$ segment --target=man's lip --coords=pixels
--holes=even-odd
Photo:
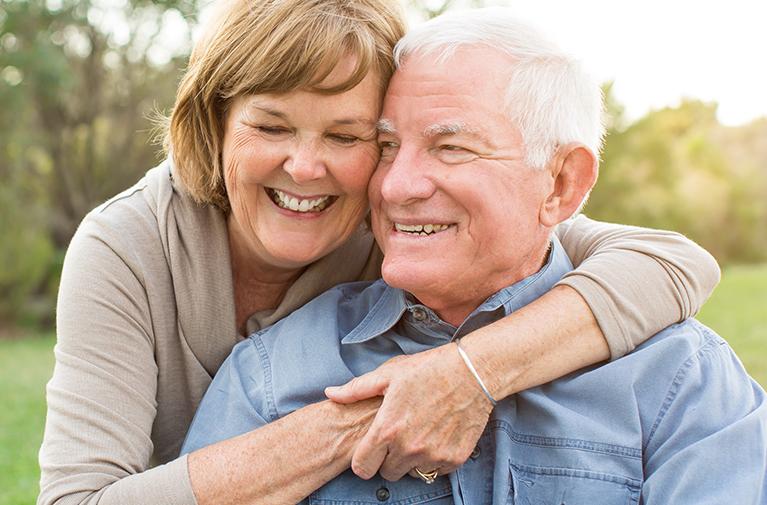
[[[446,225],[450,226],[456,224],[455,222],[449,222],[444,220],[444,218],[431,218],[427,217],[421,218],[422,217],[416,218],[410,217],[401,219],[388,217],[388,221],[392,223],[392,225],[397,224],[410,226],[417,225],[431,224],[436,225]]]

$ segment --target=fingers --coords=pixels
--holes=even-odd
[[[335,402],[345,404],[352,403],[385,394],[389,384],[389,380],[387,376],[373,371],[353,379],[344,385],[338,386],[332,386],[325,389],[325,394],[327,398]]]
[[[417,478],[421,478],[415,470],[416,468],[421,470],[424,474],[428,474],[437,469],[439,475],[445,475],[454,471],[462,465],[468,457],[464,459],[457,451],[448,451],[444,452],[438,457],[422,451],[406,458],[397,458],[397,451],[392,451],[387,456],[380,468],[379,472],[383,478],[389,481],[396,481],[408,474]]]
[[[352,458],[351,468],[354,473],[359,477],[366,480],[372,478],[378,471],[385,459],[388,452],[388,445],[382,441],[376,439],[374,432],[375,420],[374,425],[363,438],[358,445]]]

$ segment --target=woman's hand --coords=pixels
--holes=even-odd
[[[364,479],[369,479],[379,471],[382,477],[390,481],[396,481],[416,467],[425,473],[438,469],[440,476],[454,471],[468,459],[487,423],[492,406],[462,360],[455,345],[450,344],[414,355],[394,357],[373,371],[354,379],[345,385],[326,389],[327,398],[339,403],[351,403],[377,396],[384,396],[383,402],[369,430],[357,446],[353,455],[351,467],[355,474]]]

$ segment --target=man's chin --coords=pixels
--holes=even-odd
[[[428,290],[430,286],[439,285],[441,277],[434,267],[428,268],[413,262],[401,261],[388,261],[385,259],[381,269],[382,277],[388,285],[413,293],[421,291]]]

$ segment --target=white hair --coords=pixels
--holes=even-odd
[[[400,67],[407,57],[413,54],[434,54],[438,62],[445,64],[460,45],[484,45],[508,54],[514,61],[505,100],[510,119],[520,131],[525,144],[526,160],[531,167],[542,168],[549,162],[558,145],[578,141],[591,149],[597,157],[600,150],[604,133],[602,119],[602,95],[600,86],[588,75],[577,60],[563,51],[528,23],[512,16],[508,8],[485,8],[447,13],[411,29],[397,44],[394,51],[395,64]]]

